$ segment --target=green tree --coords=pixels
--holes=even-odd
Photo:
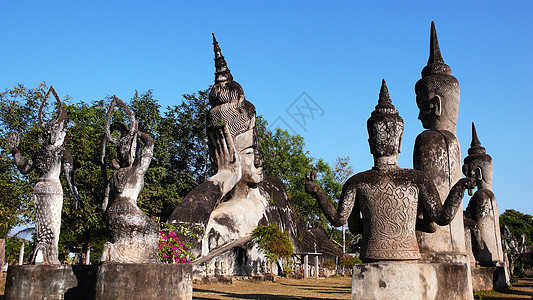
[[[524,233],[526,240],[526,245],[533,246],[532,240],[533,236],[533,216],[526,214],[520,212],[515,210],[509,209],[500,215],[500,227],[506,225],[514,235],[516,239],[520,239],[522,233]]]
[[[0,198],[0,238],[5,238],[7,234],[15,225],[30,223],[33,215],[33,202],[31,196],[31,192],[37,179],[35,174],[22,175],[17,169],[15,165],[11,154],[7,146],[7,140],[11,131],[18,131],[21,137],[21,141],[18,148],[22,155],[26,157],[30,156],[34,149],[38,148],[37,138],[42,129],[37,125],[37,112],[40,104],[45,94],[46,85],[41,84],[35,88],[31,89],[26,88],[22,85],[15,86],[0,93]]]

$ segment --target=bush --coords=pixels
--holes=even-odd
[[[329,259],[327,260],[323,263],[323,267],[331,271],[335,270],[336,266],[336,264],[334,260]]]
[[[339,265],[343,266],[343,267],[351,269],[356,264],[361,264],[362,262],[360,258],[358,257],[353,257],[348,255],[344,255],[346,256],[341,257],[339,261]]]

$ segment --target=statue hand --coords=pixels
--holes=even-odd
[[[316,172],[315,170],[311,170],[306,173],[306,179],[309,183],[310,182],[316,181]]]
[[[242,175],[241,165],[239,157],[235,147],[233,137],[232,137],[228,127],[225,125],[220,126],[216,126],[213,130],[208,130],[209,141],[211,145],[214,150],[215,159],[217,163],[218,172],[224,171],[228,171],[236,175],[237,182],[239,181]]]
[[[19,144],[20,139],[19,137],[19,133],[15,131],[13,131],[12,133],[11,131],[8,141],[8,146],[11,151],[12,151],[16,150]]]
[[[458,183],[460,183],[464,188],[465,189],[472,189],[476,188],[476,179],[471,177],[467,177],[465,178],[461,178]]]
[[[317,194],[320,190],[320,188],[316,182],[308,181],[305,184],[305,192],[312,195]]]

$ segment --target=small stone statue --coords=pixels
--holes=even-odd
[[[39,179],[33,191],[33,200],[35,207],[35,217],[36,235],[35,246],[31,259],[31,264],[60,264],[58,257],[58,246],[63,198],[63,191],[59,177],[62,169],[63,169],[68,187],[78,204],[81,200],[75,185],[74,174],[74,167],[72,155],[62,147],[66,134],[67,112],[63,109],[61,101],[53,87],[51,86],[40,106],[38,117],[39,125],[45,129],[39,138],[40,148],[26,162],[17,149],[19,142],[19,132],[12,132],[9,138],[8,145],[13,154],[16,165],[21,173],[26,174],[33,170],[37,172]],[[51,93],[56,97],[58,108],[56,117],[45,123],[42,118],[43,109]]]
[[[492,159],[490,155],[486,154],[486,149],[482,147],[477,135],[474,123],[472,123],[472,140],[468,155],[464,160],[463,171],[465,176],[476,179],[477,190],[470,200],[466,210],[466,216],[475,221],[480,234],[480,239],[483,241],[484,247],[474,255],[482,266],[491,266],[497,264],[503,264],[504,259],[503,254],[499,221],[499,214],[496,199],[492,189]],[[472,191],[469,191],[470,196]]]
[[[421,210],[426,221],[435,222],[440,225],[446,225],[451,221],[458,210],[466,188],[472,188],[476,185],[474,179],[468,178],[461,179],[451,190],[444,204],[441,204],[439,195],[431,179],[425,172],[409,169],[402,169],[397,165],[403,131],[403,121],[391,101],[385,81],[383,80],[377,106],[367,122],[370,150],[374,157],[374,167],[370,170],[353,175],[344,185],[337,211],[332,205],[318,184],[314,182],[316,175],[313,171],[307,174],[306,192],[317,199],[325,215],[334,226],[341,226],[348,221],[349,229],[355,234],[363,233],[361,257],[364,262],[369,262],[393,260],[399,261],[408,260],[417,260],[421,258],[415,234],[417,211]]]
[[[137,207],[137,199],[144,186],[144,177],[153,156],[153,138],[137,129],[138,124],[132,111],[122,100],[114,96],[106,118],[105,135],[102,144],[102,162],[104,173],[104,181],[106,186],[105,195],[102,207],[105,214],[105,219],[112,236],[112,242],[107,242],[104,246],[101,260],[116,263],[155,263],[159,262],[158,244],[159,240],[159,229],[157,223],[151,219]],[[113,160],[113,165],[119,169],[108,181],[105,169],[105,151],[107,140],[117,146],[117,161]],[[113,111],[117,104],[124,109],[130,119],[130,126],[118,121],[110,124]],[[110,134],[117,129],[122,136],[117,139]],[[145,145],[141,151],[137,150],[140,141]]]
[[[416,139],[413,153],[414,163],[414,169],[424,171],[431,177],[440,195],[441,203],[443,203],[451,188],[461,177],[461,152],[456,133],[460,94],[458,81],[451,73],[450,67],[445,64],[441,54],[434,23],[431,24],[430,49],[430,54],[427,65],[422,69],[422,78],[415,84],[416,102],[420,112],[418,117],[426,130],[419,134]],[[418,226],[417,236],[421,252],[428,253],[466,253],[464,233],[463,211],[459,210],[456,217],[448,226],[440,227],[421,219],[420,224],[427,224],[424,226]]]

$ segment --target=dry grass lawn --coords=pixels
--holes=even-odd
[[[296,279],[276,277],[275,282],[268,282],[254,283],[248,280],[234,280],[232,285],[219,283],[213,284],[193,284],[193,299],[278,299],[283,300],[302,299],[306,300],[317,299],[350,299],[351,289],[351,277],[340,277],[324,279],[316,279],[312,278],[304,279]]]

